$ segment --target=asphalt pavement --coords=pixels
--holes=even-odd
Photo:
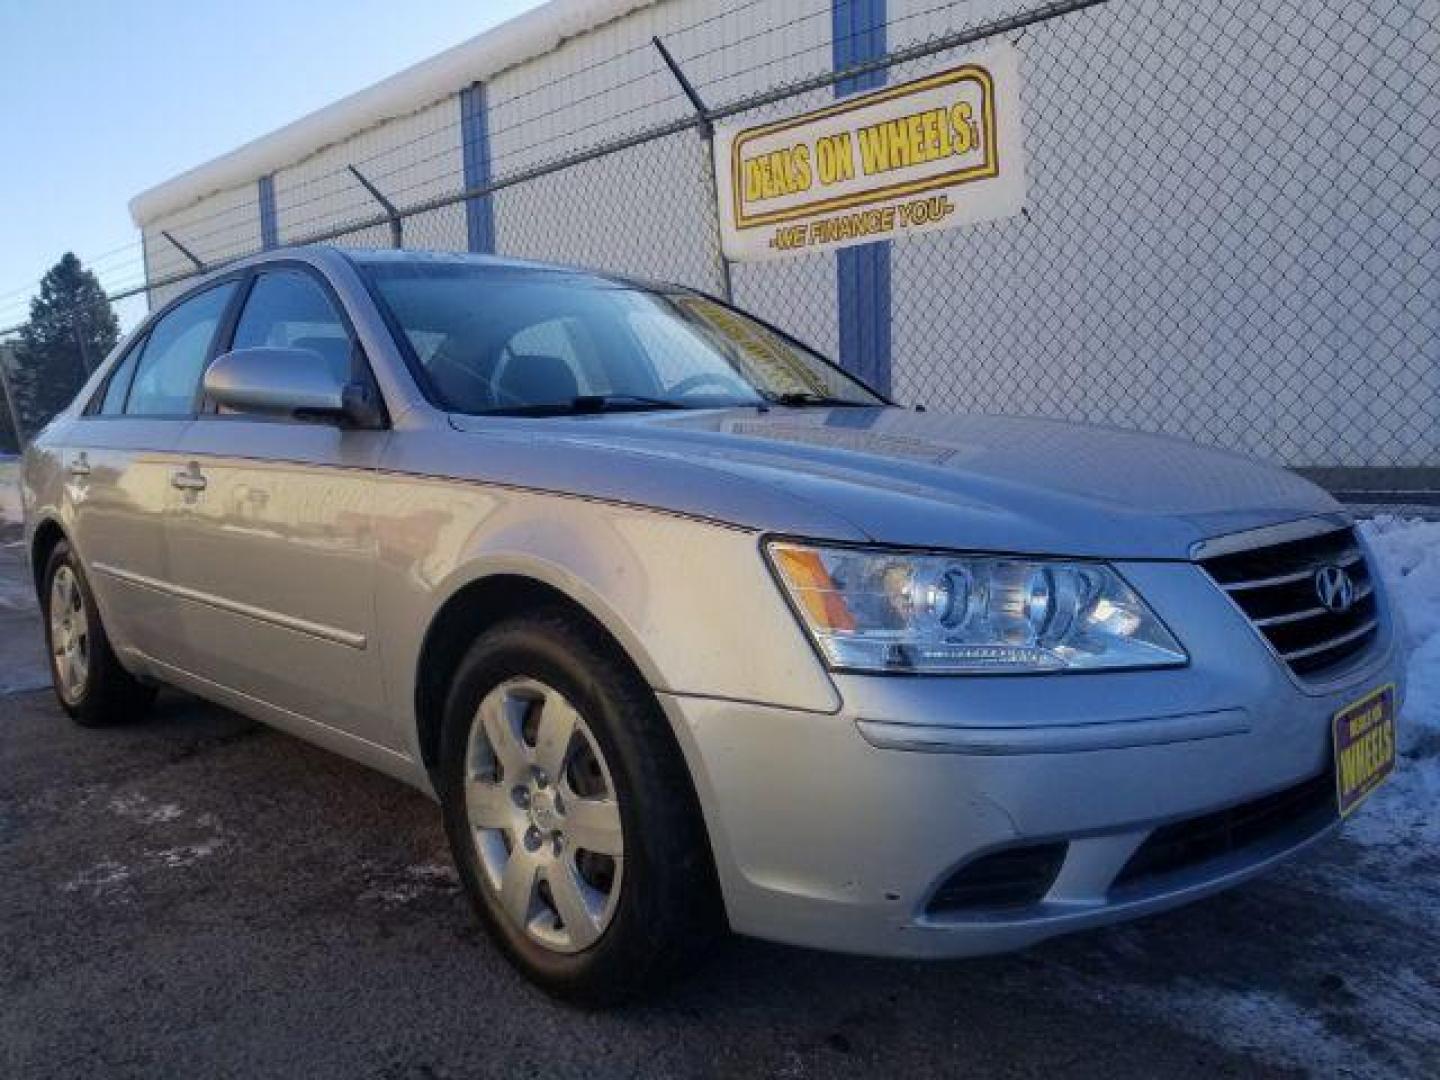
[[[1440,1076],[1440,868],[1433,854],[1338,840],[1265,879],[1198,905],[1146,921],[1055,941],[1018,955],[936,965],[834,957],[736,938],[686,981],[645,1005],[601,1015],[553,1004],[514,975],[485,937],[457,887],[434,805],[400,784],[224,710],[166,693],[151,716],[130,726],[91,732],[71,726],[45,690],[0,694],[0,1077],[613,1077],[1050,1076],[1169,1077],[1277,1075]],[[0,612],[0,661],[15,684],[33,683],[35,614],[12,607]]]

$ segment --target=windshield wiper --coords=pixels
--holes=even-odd
[[[815,407],[868,407],[871,403],[833,397],[808,391],[768,393],[764,397],[769,404],[792,408]]]
[[[570,411],[577,413],[595,413],[607,411],[613,408],[629,409],[634,408],[650,408],[683,409],[688,407],[674,400],[624,393],[618,394],[577,395],[569,404]]]
[[[628,394],[600,394],[596,395],[582,395],[562,401],[498,407],[484,410],[477,415],[533,417],[560,416],[601,413],[608,411],[635,411],[649,409],[686,409],[686,405],[667,399]]]

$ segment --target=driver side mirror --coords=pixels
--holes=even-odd
[[[319,352],[301,348],[257,347],[234,350],[217,358],[206,371],[203,382],[206,395],[218,405],[242,414],[327,421],[351,428],[374,429],[383,426],[383,415],[373,389],[349,378],[349,374],[338,372]]]

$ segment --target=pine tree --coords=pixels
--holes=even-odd
[[[39,294],[31,300],[29,321],[23,326],[10,378],[16,404],[27,433],[35,432],[66,406],[88,376],[114,346],[119,336],[118,321],[96,276],[72,253],[67,252],[41,279]]]

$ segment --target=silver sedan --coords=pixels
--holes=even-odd
[[[578,1001],[616,1001],[685,969],[723,929],[824,949],[926,958],[976,955],[1174,906],[1242,880],[1330,832],[1389,772],[1400,692],[1391,610],[1359,536],[1331,498],[1289,472],[1167,438],[1040,420],[945,416],[899,408],[780,331],[700,293],[577,270],[477,257],[298,249],[271,252],[217,272],[150,316],[28,450],[23,475],[28,537],[60,704],[83,725],[138,717],[162,682],[211,699],[391,774],[438,798],[463,883],[504,952],[540,986]]]

